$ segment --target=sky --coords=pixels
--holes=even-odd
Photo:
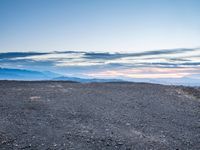
[[[128,81],[181,84],[186,85],[200,85],[200,0],[0,0],[0,79],[16,79],[16,77],[23,79],[28,71],[36,71],[45,74],[56,74],[61,76],[85,78],[116,79],[120,79]],[[24,74],[19,73],[25,70]]]
[[[164,49],[187,48],[194,48],[200,46],[200,0],[0,0],[0,52],[11,52],[16,51],[20,52],[25,51],[64,51],[68,50],[79,51],[110,52],[134,53],[137,52]]]

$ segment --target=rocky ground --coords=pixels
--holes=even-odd
[[[115,150],[143,150],[156,149],[154,150],[166,149],[179,150],[200,150],[200,89],[196,88],[169,86],[140,83],[89,83],[85,84],[65,82],[27,82],[5,81],[0,81],[0,150],[16,150],[20,149],[29,150]]]

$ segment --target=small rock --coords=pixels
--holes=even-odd
[[[109,131],[109,129],[104,129],[107,131]]]
[[[119,141],[118,143],[117,141],[117,145],[123,145],[123,142]]]

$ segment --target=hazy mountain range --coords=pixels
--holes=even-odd
[[[0,79],[3,80],[68,80],[80,82],[112,82],[121,81],[142,82],[146,82],[168,84],[200,86],[200,48],[194,48],[192,49],[179,49],[163,50],[149,51],[130,53],[108,53],[86,52],[81,51],[43,52],[20,52],[0,53]]]
[[[124,80],[116,79],[101,79],[89,78],[91,79],[84,78],[72,77],[62,76],[62,75],[47,71],[45,72],[34,71],[28,70],[16,69],[0,68],[0,80],[26,80],[30,81],[39,80],[47,80],[64,81],[72,81],[85,83],[90,82],[121,82]]]

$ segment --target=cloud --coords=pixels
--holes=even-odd
[[[52,71],[64,74],[83,75],[93,75],[95,76],[104,75],[104,77],[112,75],[113,76],[124,76],[133,78],[136,77],[150,77],[148,78],[157,77],[176,77],[189,76],[194,73],[196,73],[195,70],[200,68],[200,48],[186,49],[182,49],[174,49],[164,50],[148,51],[137,53],[101,53],[91,52],[75,51],[56,52],[40,53],[36,52],[22,53],[18,52],[10,53],[0,53],[0,67],[11,68],[29,69],[38,70]],[[166,69],[170,70],[174,69],[173,73],[171,72],[165,72]],[[188,69],[183,72],[179,72],[181,68]],[[164,71],[159,73],[158,69],[162,69]],[[145,73],[147,69],[149,72]]]
[[[7,53],[0,53],[0,59],[6,59],[10,58],[8,59],[12,58],[23,57],[32,56],[37,55],[35,56],[42,55],[46,54],[48,53],[44,53],[32,52],[11,52]]]

